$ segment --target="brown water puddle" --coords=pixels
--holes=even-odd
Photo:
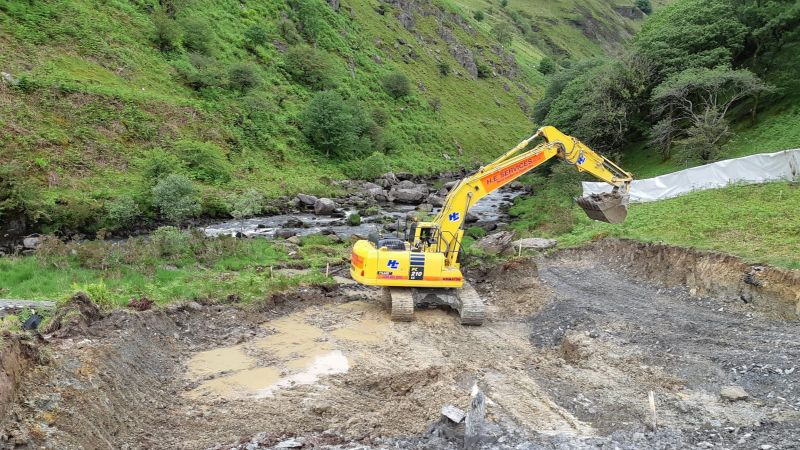
[[[277,391],[299,385],[317,385],[322,377],[348,372],[354,351],[364,345],[375,345],[382,342],[391,322],[379,306],[363,302],[353,302],[345,304],[311,308],[268,323],[263,326],[275,334],[245,343],[196,353],[188,362],[187,379],[200,382],[198,387],[189,392],[190,397],[214,396],[228,398],[261,398],[273,396]],[[335,323],[344,325],[334,329],[322,324]]]

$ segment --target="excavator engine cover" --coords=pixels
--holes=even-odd
[[[594,220],[615,224],[623,223],[627,215],[628,207],[629,195],[613,192],[611,193],[593,194],[584,197],[576,198],[578,205],[584,210],[588,217]]]

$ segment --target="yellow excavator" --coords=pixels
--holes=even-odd
[[[481,325],[485,314],[484,304],[474,289],[465,280],[460,268],[459,259],[466,213],[482,198],[556,156],[574,167],[580,172],[587,172],[613,186],[612,192],[575,199],[591,219],[620,224],[626,217],[632,175],[592,150],[577,139],[564,134],[552,126],[545,126],[490,164],[479,169],[476,173],[461,180],[448,194],[441,209],[432,221],[411,222],[406,228],[404,238],[373,235],[369,239],[356,241],[351,256],[351,277],[363,285],[383,286],[383,298],[395,321],[413,321],[413,307],[448,306],[459,312],[461,323],[467,325]],[[545,141],[528,150],[530,143],[540,137]]]

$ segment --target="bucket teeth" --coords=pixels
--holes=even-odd
[[[596,220],[614,224],[618,224],[623,222],[627,216],[629,196],[617,193],[616,191],[611,193],[594,194],[584,197],[576,198],[576,202],[585,212],[589,218]]]

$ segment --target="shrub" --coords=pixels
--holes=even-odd
[[[340,75],[339,68],[333,56],[328,52],[303,45],[291,47],[286,54],[284,67],[293,80],[313,90],[321,90],[330,89],[336,87],[336,80]]]
[[[505,8],[508,4],[508,0],[501,0],[500,4],[502,5],[500,6]]]
[[[243,231],[244,221],[247,218],[263,212],[263,196],[257,191],[253,189],[250,189],[235,197],[232,202],[232,207],[231,214],[234,219],[240,220],[240,231]]]
[[[353,226],[357,226],[361,224],[361,217],[360,215],[356,213],[352,213],[347,217],[347,221],[348,225]]]
[[[190,180],[184,176],[176,174],[171,174],[157,183],[152,190],[152,202],[155,208],[160,212],[161,216],[168,220],[177,224],[183,220],[197,214],[200,210],[200,206],[197,200],[195,188]]]
[[[379,107],[377,107],[372,110],[372,118],[375,123],[379,126],[384,126],[388,124],[390,117],[386,110]]]
[[[269,41],[269,34],[267,29],[262,25],[258,24],[254,24],[247,29],[244,34],[245,47],[251,51],[255,51],[256,48],[265,44]]]
[[[74,284],[72,286],[72,290],[78,292],[84,292],[92,302],[94,302],[101,309],[107,310],[114,308],[114,295],[102,281],[98,283],[86,284],[82,285]]]
[[[176,156],[167,152],[160,148],[157,148],[150,151],[149,155],[142,161],[142,172],[146,180],[154,182],[163,178],[170,174],[183,171],[183,162]]]
[[[179,258],[191,253],[191,235],[187,232],[182,231],[173,226],[164,226],[159,228],[152,233],[150,242],[157,250],[159,255],[163,257],[174,258]]]
[[[383,77],[383,81],[382,82],[384,90],[393,98],[398,99],[410,95],[411,91],[410,83],[407,77],[403,74],[398,72],[394,72]]]
[[[302,39],[300,35],[297,30],[296,26],[293,21],[287,18],[284,18],[279,21],[278,26],[278,30],[280,34],[286,42],[292,45],[299,43]]]
[[[315,95],[301,116],[301,128],[312,147],[329,157],[346,158],[354,158],[366,154],[369,150],[370,144],[366,134],[369,128],[370,124],[359,104],[353,100],[344,100],[340,94],[334,91],[324,91]]]
[[[486,236],[487,234],[486,230],[483,228],[479,226],[470,226],[466,231],[467,236],[471,237],[474,239],[479,239]]]
[[[484,19],[484,13],[480,10],[476,10],[473,15],[474,19],[480,22],[481,21]]]
[[[194,178],[211,183],[226,183],[230,181],[230,165],[225,156],[223,150],[213,143],[190,140],[181,140],[175,143],[174,147],[181,159],[185,162]]]
[[[174,50],[180,46],[181,32],[180,28],[177,23],[162,12],[155,12],[152,18],[154,29],[153,41],[157,48],[163,52]]]
[[[481,61],[476,61],[477,73],[478,78],[484,79],[489,78],[493,75],[492,69],[488,65]]]
[[[181,20],[180,24],[183,31],[183,37],[182,41],[185,49],[191,51],[203,54],[208,54],[210,50],[212,40],[214,36],[213,31],[209,25],[201,19],[193,17],[188,17]]]
[[[448,76],[451,70],[450,66],[447,62],[441,61],[437,63],[437,67],[441,76]]]
[[[347,176],[354,179],[369,180],[376,179],[381,175],[390,171],[390,164],[388,158],[380,152],[374,152],[369,157],[352,161],[347,164],[343,170]]]
[[[652,6],[650,0],[636,0],[635,5],[638,9],[640,9],[643,13],[648,14],[648,15],[652,13]]]
[[[181,80],[188,86],[196,90],[200,90],[205,88],[222,87],[226,84],[226,75],[219,63],[215,58],[196,53],[190,53],[188,56],[188,61],[184,59],[178,60],[173,64]]]
[[[137,203],[130,197],[124,196],[116,199],[110,202],[106,205],[106,225],[110,230],[124,229],[134,224],[141,214],[141,211]]]
[[[259,85],[261,81],[256,66],[250,63],[239,63],[230,67],[228,72],[229,86],[233,89],[241,92],[245,92]]]
[[[506,46],[510,45],[513,39],[514,31],[512,25],[506,22],[502,22],[497,24],[491,29],[491,33],[495,38],[500,45]]]
[[[556,71],[556,65],[554,59],[547,57],[545,57],[540,60],[538,67],[538,71],[543,74],[546,75],[550,74]]]

